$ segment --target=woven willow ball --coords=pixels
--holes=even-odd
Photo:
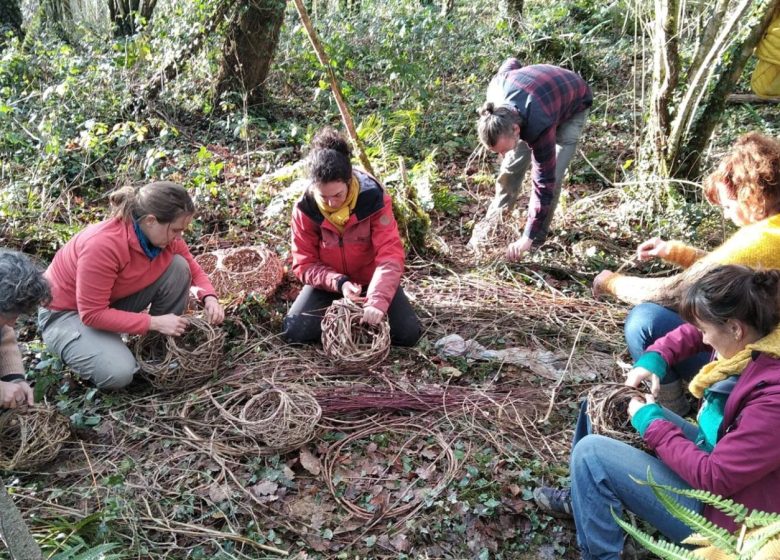
[[[226,276],[223,270],[219,268],[220,255],[213,253],[205,253],[195,257],[195,261],[199,264],[202,269],[209,277],[209,279],[218,294],[222,295],[226,294]]]
[[[338,367],[346,371],[357,371],[370,368],[379,364],[387,357],[390,347],[390,333],[389,324],[386,318],[377,325],[369,325],[362,323],[363,309],[358,305],[345,298],[333,302],[324,315],[322,322],[322,343],[324,352],[334,363]]]
[[[36,468],[53,460],[70,434],[69,420],[52,408],[40,406],[33,406],[20,409],[8,410],[0,413],[0,470],[26,470]]]
[[[587,412],[591,422],[592,433],[607,436],[630,443],[635,443],[641,440],[632,427],[628,413],[628,405],[633,396],[645,398],[643,392],[639,389],[616,383],[606,383],[592,387],[587,395]]]
[[[189,326],[182,337],[165,336],[155,332],[151,332],[137,339],[134,348],[135,357],[146,379],[155,387],[162,390],[181,390],[199,386],[213,376],[222,361],[225,332],[199,317],[188,317]]]
[[[291,449],[298,448],[314,438],[317,424],[321,416],[321,409],[314,396],[302,387],[291,385],[270,388],[251,398],[244,406],[240,414],[240,418],[255,437],[272,449]]]
[[[282,282],[284,271],[283,265],[277,254],[262,245],[229,250],[225,255],[221,263],[227,277],[227,282],[233,292],[239,291],[256,293],[266,298],[272,294]]]

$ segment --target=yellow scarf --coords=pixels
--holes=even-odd
[[[752,352],[757,351],[767,353],[780,358],[780,326],[767,335],[754,343],[748,345],[731,358],[727,359],[719,358],[703,366],[699,372],[692,380],[689,385],[690,392],[698,398],[702,397],[705,390],[715,383],[735,375],[740,375],[750,362],[752,358]]]
[[[342,206],[334,210],[325,204],[315,190],[314,194],[317,205],[326,220],[333,224],[337,228],[340,233],[343,233],[345,225],[349,219],[352,211],[356,205],[360,189],[360,184],[354,173],[349,184],[347,196]]]

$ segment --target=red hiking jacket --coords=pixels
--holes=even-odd
[[[404,267],[405,255],[397,224],[392,211],[392,201],[377,181],[364,172],[353,170],[360,183],[360,190],[355,208],[346,224],[342,234],[322,215],[312,194],[307,190],[294,207],[292,215],[292,244],[293,272],[302,283],[328,291],[337,293],[339,280],[345,276],[351,281],[367,288],[367,304],[386,312],[398,288]]]

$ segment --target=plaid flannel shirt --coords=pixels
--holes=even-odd
[[[515,107],[520,116],[520,138],[528,143],[532,151],[532,181],[533,187],[529,203],[529,214],[524,235],[538,243],[542,241],[540,229],[551,207],[555,185],[556,151],[556,128],[578,113],[590,107],[593,99],[590,87],[578,74],[556,66],[542,64],[523,67],[517,59],[511,58],[504,62],[488,87],[487,100],[499,105]]]

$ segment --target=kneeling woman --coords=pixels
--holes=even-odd
[[[420,324],[400,285],[405,256],[390,198],[376,179],[363,171],[353,168],[350,162],[351,150],[346,140],[333,129],[327,128],[319,132],[312,141],[308,158],[310,184],[294,208],[292,218],[292,244],[293,270],[297,278],[305,285],[284,320],[284,337],[291,342],[314,342],[321,337],[321,320],[328,306],[337,299],[344,297],[363,305],[363,323],[376,324],[388,315],[392,344],[412,347],[420,338]]]
[[[143,334],[150,330],[173,336],[181,335],[187,327],[187,320],[180,316],[186,309],[191,285],[195,288],[196,296],[203,302],[206,316],[211,323],[218,324],[224,320],[224,311],[207,276],[193,258],[181,235],[191,222],[196,208],[183,186],[169,182],[155,182],[139,188],[125,187],[111,194],[112,215],[108,220],[92,225],[76,235],[57,252],[46,273],[52,287],[52,302],[39,312],[39,325],[47,348],[79,375],[102,389],[119,389],[129,384],[138,368],[135,358],[123,342],[120,333]]]
[[[583,558],[618,559],[623,545],[623,531],[612,519],[611,509],[618,513],[625,507],[678,543],[693,531],[667,512],[648,487],[637,484],[631,477],[644,481],[649,467],[656,482],[683,489],[701,489],[726,497],[751,509],[780,513],[780,373],[780,302],[778,297],[780,270],[757,272],[744,266],[728,265],[714,268],[693,284],[682,297],[680,309],[683,318],[697,327],[703,336],[690,338],[689,354],[703,350],[706,344],[717,352],[719,359],[704,366],[691,382],[690,391],[702,400],[697,427],[655,404],[649,395],[646,402],[636,398],[628,405],[632,423],[657,458],[616,440],[589,434],[575,444],[571,460],[571,505]],[[679,503],[702,514],[712,522],[731,530],[736,528],[729,517],[693,498],[674,496]],[[560,498],[562,493],[542,489],[542,493]]]

